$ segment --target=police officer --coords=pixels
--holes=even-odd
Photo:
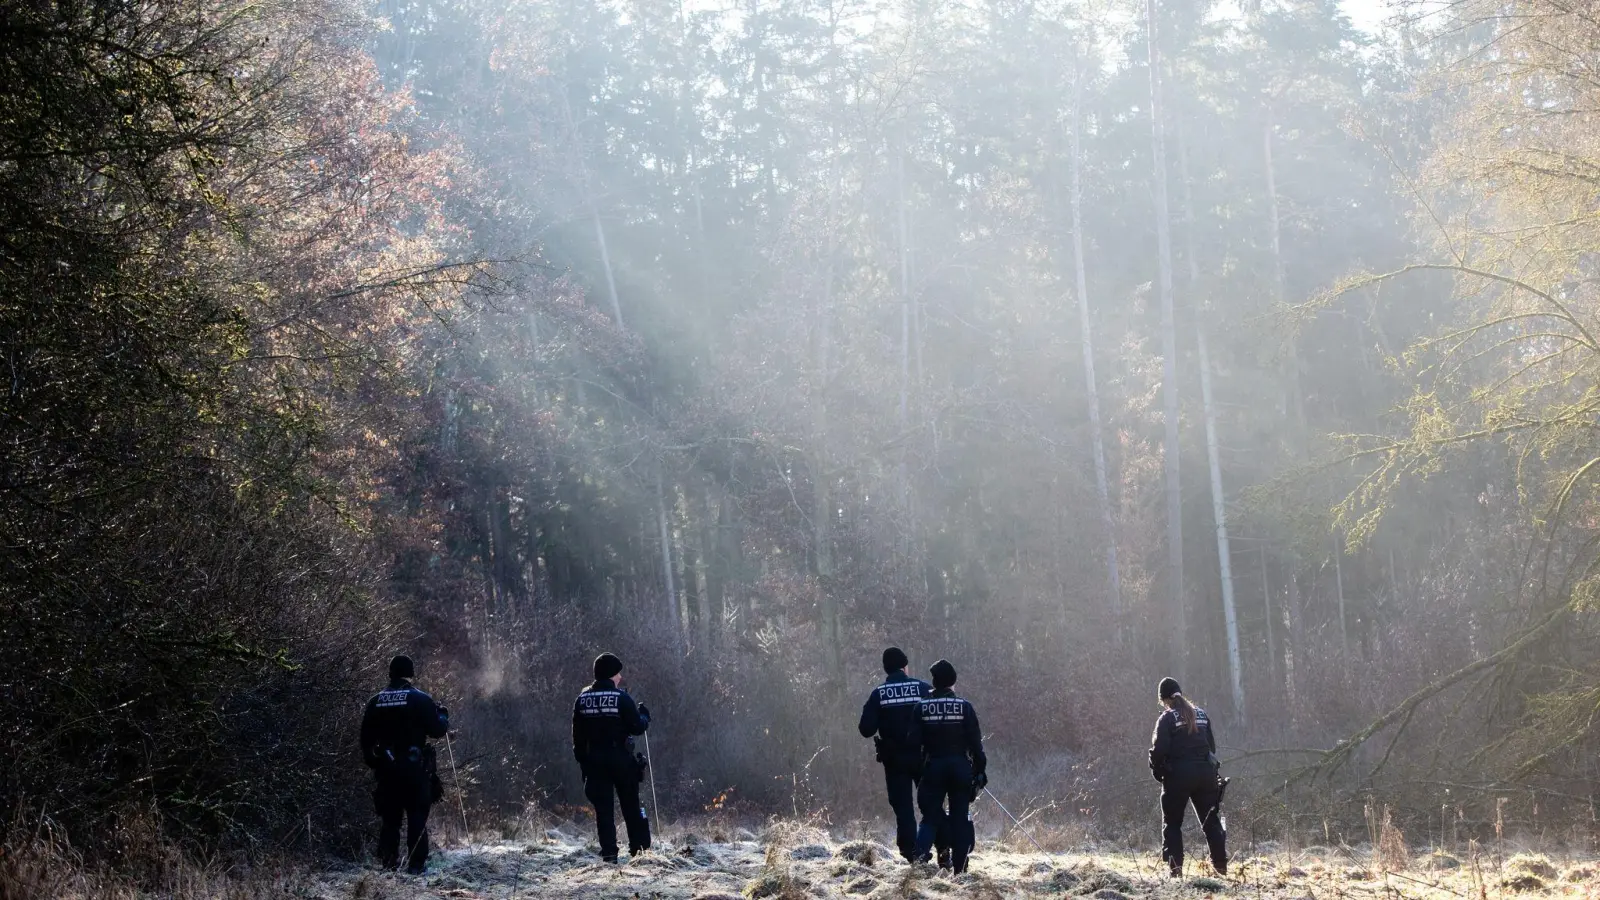
[[[883,765],[888,798],[896,817],[896,843],[901,855],[909,861],[917,861],[917,827],[914,793],[921,767],[919,707],[921,700],[932,692],[930,684],[907,675],[909,660],[901,649],[891,646],[882,653],[882,665],[887,677],[884,683],[873,689],[863,707],[858,728],[862,736],[874,739],[878,761]]]
[[[630,857],[649,849],[651,842],[648,823],[638,797],[646,760],[633,752],[633,736],[644,734],[649,724],[649,710],[620,688],[623,665],[617,656],[603,652],[593,663],[594,683],[579,694],[574,705],[572,723],[573,752],[584,776],[585,794],[594,807],[602,858],[607,862],[616,862],[619,854],[612,793],[620,803],[628,837]]]
[[[918,834],[919,855],[926,857],[941,829],[951,845],[951,867],[957,875],[967,870],[968,855],[976,839],[967,812],[975,794],[987,784],[986,759],[977,715],[971,703],[955,695],[952,689],[957,679],[956,669],[948,661],[941,659],[930,668],[934,691],[920,703],[920,743],[923,766],[917,801],[924,818]]]
[[[393,869],[400,864],[400,824],[402,816],[406,818],[407,872],[421,875],[429,853],[426,825],[430,806],[443,794],[436,772],[434,752],[427,739],[444,737],[449,729],[448,710],[410,683],[416,671],[410,658],[400,654],[390,661],[388,686],[368,701],[361,724],[361,746],[366,764],[375,772],[377,785],[373,794],[375,807],[382,821],[377,852],[381,865]]]
[[[1186,807],[1192,804],[1205,834],[1214,868],[1221,875],[1227,875],[1226,837],[1220,814],[1222,790],[1214,736],[1207,714],[1184,697],[1178,682],[1169,677],[1161,679],[1157,693],[1165,709],[1155,725],[1149,757],[1152,774],[1162,785],[1161,805],[1164,823],[1162,857],[1168,864],[1173,877],[1181,877],[1184,857],[1182,828]]]

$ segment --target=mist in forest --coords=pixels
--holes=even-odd
[[[1208,709],[1232,788],[1235,841],[1367,832],[1377,802],[1415,839],[1578,831],[1596,796],[1600,478],[1599,90],[1590,73],[1600,25],[1553,0],[1344,7],[1332,0],[379,0],[57,0],[0,2],[0,512],[0,801],[14,835],[44,822],[112,863],[153,833],[182,846],[359,852],[372,818],[355,723],[395,652],[416,658],[420,685],[451,707],[463,815],[487,823],[585,803],[570,749],[571,705],[602,650],[626,660],[626,687],[651,706],[658,818],[792,816],[833,824],[884,816],[881,778],[855,721],[888,645],[906,649],[914,677],[945,657],[982,719],[994,787],[1035,818],[1111,841],[1153,830],[1146,753],[1163,675]]]

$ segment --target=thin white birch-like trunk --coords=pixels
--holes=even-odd
[[[1268,558],[1265,544],[1259,548],[1261,573],[1263,589],[1263,603],[1268,651],[1269,676],[1275,681],[1279,667],[1277,645],[1275,636],[1274,615],[1269,575]]]
[[[1079,316],[1085,377],[1088,395],[1089,422],[1097,491],[1106,546],[1106,562],[1113,606],[1121,607],[1120,577],[1117,534],[1110,496],[1095,365],[1091,320],[1088,301],[1082,215],[1081,85],[1082,75],[1080,71],[1075,73],[1070,136],[1071,171],[1070,202],[1075,270],[1075,284]]]
[[[1269,204],[1270,238],[1273,260],[1273,298],[1275,306],[1281,307],[1286,300],[1285,271],[1281,246],[1281,220],[1274,159],[1272,118],[1270,108],[1263,132],[1264,164]],[[1301,616],[1298,579],[1300,569],[1298,552],[1291,548],[1288,578],[1289,595],[1283,611],[1285,628],[1283,644],[1286,695],[1291,709],[1298,709],[1295,675],[1295,655],[1302,636]],[[1286,405],[1289,416],[1292,451],[1297,459],[1304,455],[1306,426],[1300,384],[1298,351],[1292,341],[1286,361]]]
[[[911,317],[909,279],[909,235],[905,178],[905,163],[903,152],[897,159],[899,263],[899,286],[901,309],[901,370],[899,408],[899,421],[903,431],[907,426],[909,417],[910,359],[911,335]]]
[[[832,502],[829,487],[831,467],[827,451],[828,408],[827,393],[831,363],[831,328],[837,235],[836,211],[839,189],[838,176],[836,172],[829,194],[826,252],[822,288],[817,307],[816,324],[817,334],[812,406],[813,558],[814,574],[820,594],[821,628],[827,671],[836,682],[842,675],[841,634],[838,599],[833,582],[833,560],[831,549]]]
[[[902,150],[897,157],[899,276],[901,324],[899,422],[901,435],[898,466],[899,501],[908,521],[903,534],[901,544],[902,560],[910,563],[915,540],[912,526],[908,523],[914,518],[907,458],[909,442],[903,439],[909,428],[910,367],[912,337],[911,330],[910,262],[909,231],[905,175],[905,156]]]
[[[1150,83],[1152,136],[1152,190],[1156,221],[1161,338],[1163,357],[1163,392],[1165,425],[1164,454],[1165,489],[1167,512],[1167,586],[1171,633],[1171,657],[1175,672],[1181,679],[1186,669],[1187,613],[1184,589],[1180,461],[1179,399],[1176,366],[1177,347],[1174,305],[1169,212],[1156,0],[1146,0],[1149,78]]]
[[[663,478],[658,464],[656,475],[656,483],[657,517],[664,587],[666,595],[666,607],[671,612],[673,625],[680,643],[682,638],[681,615],[676,587],[670,531],[664,496]]]
[[[1209,357],[1204,328],[1197,329],[1197,339],[1211,486],[1213,514],[1217,544],[1228,653],[1230,684],[1235,713],[1243,725],[1245,718],[1245,700],[1242,685],[1240,646],[1231,568],[1231,560],[1214,412]]]
[[[624,327],[619,298],[609,252],[609,247],[595,198],[583,152],[579,140],[568,97],[564,89],[560,91],[563,111],[575,164],[579,170],[580,186],[585,204],[589,212],[596,237],[613,317],[619,329]]]
[[[1335,570],[1342,657],[1347,661],[1349,657],[1349,638],[1346,614],[1346,599],[1343,585],[1342,570],[1343,540],[1336,533],[1333,560]]]
[[[1213,519],[1217,546],[1229,665],[1230,684],[1235,712],[1242,725],[1246,716],[1242,683],[1242,665],[1231,562],[1231,549],[1226,522],[1225,497],[1221,475],[1219,446],[1205,326],[1203,322],[1195,328],[1201,377],[1203,412],[1212,499]],[[1186,140],[1179,129],[1179,160],[1185,224],[1184,231],[1191,297],[1198,297],[1200,276],[1196,236],[1196,219]]]

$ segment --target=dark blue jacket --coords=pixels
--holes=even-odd
[[[1197,729],[1192,734],[1184,725],[1180,713],[1174,709],[1168,709],[1159,717],[1153,732],[1151,748],[1149,752],[1150,768],[1159,781],[1173,768],[1200,768],[1202,764],[1210,766],[1216,747],[1213,731],[1206,712],[1199,707],[1195,707]]]
[[[644,734],[649,724],[648,715],[642,715],[631,696],[609,679],[600,679],[583,691],[575,699],[572,721],[572,742],[574,758],[582,765],[597,756],[629,749],[632,736]]]
[[[414,687],[408,679],[397,679],[368,701],[361,724],[361,744],[364,760],[369,767],[377,769],[391,763],[418,762],[427,746],[427,738],[443,738],[449,729],[448,718],[428,694]]]
[[[961,756],[971,760],[974,775],[986,772],[986,757],[982,745],[981,728],[973,705],[968,701],[955,695],[952,689],[947,688],[933,691],[927,698],[921,701],[919,709],[922,757],[929,760],[947,756]]]
[[[862,737],[878,736],[882,742],[881,761],[890,764],[915,765],[919,760],[920,730],[919,707],[921,700],[932,692],[930,684],[895,671],[889,675],[884,683],[873,689],[863,707],[858,727]]]

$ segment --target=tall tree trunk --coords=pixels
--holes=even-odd
[[[901,508],[907,523],[903,530],[900,559],[908,565],[912,563],[915,546],[915,511],[908,466],[909,442],[906,438],[909,427],[909,404],[911,385],[912,323],[912,301],[910,285],[910,234],[905,169],[905,155],[903,151],[898,156],[897,172],[898,194],[899,268],[899,284],[901,303],[901,365],[899,419],[901,433],[900,456],[898,467]],[[916,572],[913,567],[908,573],[909,577],[916,578]]]
[[[717,536],[720,523],[720,506],[713,499],[713,487],[708,483],[703,491],[699,535],[699,552],[703,585],[700,594],[700,640],[706,654],[715,654],[719,640],[723,608],[722,578],[718,566],[718,543]]]
[[[1269,204],[1270,238],[1273,260],[1273,298],[1275,306],[1280,307],[1286,302],[1286,279],[1281,243],[1281,218],[1274,159],[1272,114],[1269,107],[1263,133],[1264,164]],[[1290,548],[1289,595],[1284,611],[1286,629],[1283,641],[1285,683],[1291,708],[1297,708],[1294,673],[1295,654],[1301,645],[1302,629],[1299,590],[1300,558],[1297,548]],[[1289,349],[1285,359],[1286,407],[1289,419],[1290,451],[1297,462],[1304,457],[1306,450],[1306,422],[1300,380],[1300,361],[1295,340],[1291,336]]]
[[[656,474],[656,508],[659,544],[666,604],[666,609],[672,614],[671,622],[674,627],[681,648],[682,632],[678,597],[676,587],[670,529],[664,493],[663,478],[659,462]]]
[[[1333,556],[1336,580],[1336,590],[1338,606],[1338,614],[1341,642],[1341,653],[1344,660],[1348,663],[1349,653],[1349,637],[1346,614],[1346,599],[1342,575],[1342,559],[1344,547],[1344,542],[1339,534],[1335,534],[1335,545]]]
[[[619,329],[624,327],[619,298],[609,252],[609,246],[599,212],[567,92],[564,88],[560,91],[563,114],[568,131],[575,164],[579,172],[579,185],[594,228],[614,321]]]
[[[1264,544],[1259,547],[1267,646],[1268,650],[1269,683],[1276,683],[1279,669],[1279,659],[1275,635],[1274,614],[1270,584],[1267,549]]]
[[[911,304],[909,282],[909,233],[905,179],[905,162],[903,151],[897,158],[898,215],[897,228],[899,242],[899,286],[901,313],[901,323],[899,423],[903,433],[909,426],[910,363],[911,345]]]
[[[1203,413],[1212,499],[1213,518],[1216,538],[1228,654],[1230,682],[1235,713],[1243,724],[1246,715],[1243,690],[1240,646],[1231,563],[1231,550],[1226,523],[1225,495],[1223,491],[1209,357],[1204,322],[1195,327],[1202,388]],[[1185,134],[1180,128],[1178,139],[1181,183],[1185,225],[1184,231],[1191,298],[1200,297],[1197,237],[1197,223]]]
[[[1184,589],[1180,461],[1179,401],[1177,375],[1177,346],[1174,305],[1169,212],[1156,0],[1146,0],[1152,134],[1152,181],[1156,223],[1163,360],[1163,392],[1165,425],[1164,460],[1167,519],[1167,573],[1168,613],[1171,617],[1170,657],[1173,669],[1181,678],[1186,669],[1187,609]]]
[[[812,406],[812,472],[813,494],[812,524],[813,528],[812,553],[813,573],[820,596],[821,630],[825,662],[830,679],[837,685],[842,685],[841,633],[838,598],[833,581],[832,532],[833,506],[830,495],[831,465],[827,451],[828,427],[827,395],[831,363],[831,323],[833,312],[833,285],[836,251],[836,210],[839,188],[837,175],[830,190],[823,283],[816,310],[816,332]]]
[[[1240,647],[1231,568],[1231,559],[1213,405],[1209,358],[1204,328],[1200,326],[1197,330],[1197,338],[1212,498],[1227,643],[1230,681],[1234,710],[1242,726],[1246,715],[1241,670]]]
[[[1087,290],[1082,214],[1081,85],[1082,74],[1079,70],[1074,76],[1074,97],[1071,121],[1071,214],[1076,290],[1086,387],[1088,395],[1089,423],[1098,498],[1106,547],[1105,555],[1112,603],[1119,608],[1121,603],[1117,532],[1111,504],[1103,438],[1099,397],[1095,368],[1093,337]]]
[[[1293,720],[1299,716],[1299,699],[1297,685],[1298,648],[1303,646],[1301,628],[1301,598],[1299,582],[1300,563],[1298,553],[1291,551],[1287,583],[1287,596],[1283,611],[1283,622],[1286,630],[1282,640],[1284,680],[1287,704]]]

